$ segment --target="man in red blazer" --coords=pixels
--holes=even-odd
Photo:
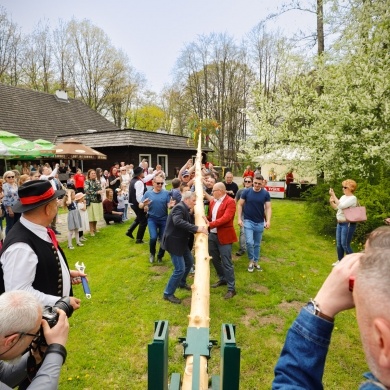
[[[209,226],[210,232],[208,241],[209,247],[209,253],[212,258],[212,261],[218,275],[219,281],[212,285],[213,288],[218,287],[227,284],[228,290],[224,298],[229,299],[236,295],[234,269],[232,261],[232,243],[238,241],[233,224],[236,208],[235,200],[226,195],[226,188],[223,183],[219,182],[213,186],[213,198],[210,202],[208,214]]]

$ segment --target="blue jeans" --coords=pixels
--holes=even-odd
[[[245,251],[246,253],[246,241],[245,232],[245,228],[240,226],[239,241],[239,250],[244,253]]]
[[[156,247],[157,239],[158,237],[161,243],[163,235],[165,229],[167,218],[168,217],[159,218],[155,218],[149,215],[148,220],[148,226],[150,238],[149,244],[150,250],[150,254],[155,255],[156,251]],[[158,253],[158,257],[163,257],[165,252],[160,246],[160,248]]]
[[[264,222],[256,223],[248,219],[244,219],[244,226],[246,241],[247,251],[248,257],[250,261],[258,262],[260,257],[260,246],[264,229]]]
[[[350,245],[352,240],[353,235],[356,229],[356,223],[342,222],[338,222],[336,230],[336,240],[338,260],[340,260],[347,254],[354,253]]]
[[[190,271],[193,264],[193,257],[191,252],[189,248],[187,248],[182,256],[171,254],[172,262],[174,266],[174,270],[165,288],[164,295],[169,296],[174,294],[178,286],[184,286],[186,283],[186,279]]]
[[[122,220],[125,221],[128,219],[128,204],[125,204],[125,207],[123,211]]]

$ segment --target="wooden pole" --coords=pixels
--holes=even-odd
[[[200,232],[195,235],[195,271],[194,282],[192,286],[192,291],[191,310],[189,316],[189,327],[204,328],[209,328],[210,319],[209,315],[210,299],[210,257],[208,251],[208,237]],[[206,226],[203,216],[205,217],[203,199],[203,186],[201,170],[202,155],[201,154],[201,135],[199,135],[197,154],[195,164],[195,188],[196,194],[195,217],[195,224],[198,226]],[[182,390],[192,390],[193,355],[187,356],[182,385]],[[205,356],[200,356],[200,369],[199,390],[208,390],[207,358]]]

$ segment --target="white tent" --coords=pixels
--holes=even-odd
[[[317,178],[315,172],[307,154],[302,150],[298,148],[287,148],[283,149],[278,149],[269,153],[253,158],[254,162],[261,166],[261,173],[268,181],[272,170],[276,175],[276,180],[284,180],[287,172],[291,169],[293,169],[294,179],[295,182],[317,183]]]

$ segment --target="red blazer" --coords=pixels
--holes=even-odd
[[[217,234],[219,242],[223,245],[232,243],[237,241],[237,236],[233,225],[236,209],[236,204],[235,200],[230,197],[226,195],[224,199],[218,209],[216,219],[215,221],[212,221],[212,211],[214,207],[215,203],[214,199],[210,201],[209,209],[208,214],[208,219],[210,222],[209,229],[217,228]]]

